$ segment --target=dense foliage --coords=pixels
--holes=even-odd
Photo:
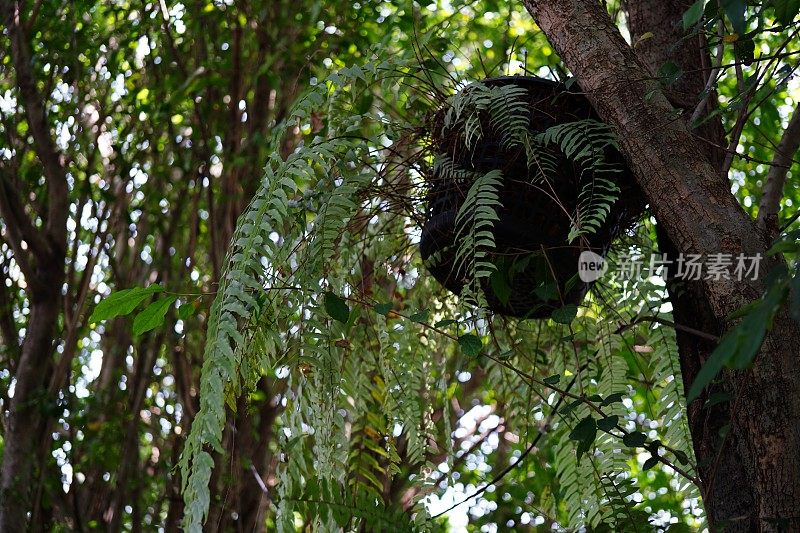
[[[521,6],[497,0],[418,2],[297,0],[161,2],[28,2],[20,11],[36,93],[25,95],[11,57],[11,34],[6,23],[0,72],[0,173],[3,199],[39,229],[48,223],[48,185],[30,113],[31,98],[39,98],[68,183],[66,277],[44,387],[33,400],[38,415],[29,506],[32,529],[191,530],[336,530],[508,530],[677,531],[701,528],[704,522],[669,302],[660,275],[625,276],[633,258],[643,258],[644,272],[655,249],[655,221],[647,215],[616,242],[609,257],[611,268],[583,303],[537,321],[503,319],[483,310],[480,283],[468,285],[459,299],[430,278],[416,250],[425,207],[425,173],[448,162],[434,158],[425,126],[443,104],[455,110],[450,120],[470,122],[470,111],[488,111],[534,159],[549,144],[598,171],[582,195],[570,237],[579,240],[601,224],[617,195],[611,170],[590,146],[614,143],[613,135],[600,123],[551,130],[535,139],[515,127],[513,93],[500,95],[510,106],[497,106],[489,90],[470,83],[495,74],[530,73],[568,81],[568,73]],[[685,16],[686,31],[708,34],[721,117],[731,133],[731,184],[742,204],[755,213],[768,165],[798,100],[796,14],[790,1],[754,5],[699,2]],[[0,399],[4,411],[13,397],[32,302],[13,224],[3,216],[0,251]],[[493,266],[487,263],[498,175],[474,176],[473,194],[458,223],[467,235],[458,255],[471,280],[491,277]],[[788,179],[778,226],[791,231],[800,182]],[[793,271],[779,278],[767,315],[788,295]],[[681,75],[672,64],[658,73],[666,86]],[[625,33],[625,13],[612,2],[610,12]],[[762,336],[769,317],[749,321]],[[777,250],[796,253],[792,235]]]

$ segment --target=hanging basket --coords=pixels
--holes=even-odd
[[[591,285],[578,278],[578,260],[582,251],[590,250],[604,257],[613,240],[642,215],[644,202],[636,184],[620,153],[613,146],[604,151],[605,161],[621,167],[614,180],[619,190],[618,197],[600,228],[568,244],[573,214],[578,206],[581,182],[586,179],[585,169],[569,159],[559,150],[550,154],[557,162],[555,174],[543,181],[537,169],[528,169],[528,158],[523,147],[508,147],[502,131],[495,131],[487,124],[482,125],[483,134],[477,142],[467,145],[464,132],[444,128],[444,111],[440,111],[429,126],[434,154],[448,157],[454,167],[471,172],[473,176],[496,170],[502,171],[502,185],[498,192],[500,203],[492,230],[494,245],[489,258],[496,268],[490,277],[481,278],[481,288],[490,310],[501,315],[525,318],[545,318],[566,305],[580,303]],[[469,179],[457,178],[435,167],[426,177],[428,190],[427,206],[420,244],[422,258],[430,273],[449,290],[459,295],[469,280],[457,263],[457,216],[472,184]],[[500,77],[484,80],[484,85],[491,87],[512,84],[526,89],[529,133],[541,133],[553,126],[588,119],[599,120],[587,98],[552,81],[534,77]]]

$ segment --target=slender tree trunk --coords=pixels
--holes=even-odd
[[[716,164],[718,154],[708,152],[708,144],[695,137],[647,65],[623,39],[600,3],[588,0],[522,0],[525,5],[573,73],[602,118],[616,130],[623,151],[662,229],[662,240],[677,252],[707,255],[721,253],[753,255],[765,252],[768,244],[747,214],[741,209]],[[780,313],[751,370],[722,372],[721,386],[732,395],[731,407],[703,413],[704,396],[690,407],[695,453],[701,463],[702,488],[712,527],[733,531],[780,531],[800,529],[800,455],[800,369],[797,356],[800,332],[796,323]],[[731,326],[726,317],[764,292],[762,280],[721,280],[704,280],[692,287],[695,302],[681,297],[673,302],[678,319],[694,321],[693,328],[723,332]],[[684,338],[680,344],[682,364],[688,384],[713,346]],[[718,430],[729,422],[730,431],[724,439],[718,438]]]

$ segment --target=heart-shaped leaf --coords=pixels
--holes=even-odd
[[[480,354],[482,347],[482,343],[479,337],[473,334],[466,334],[458,337],[458,342],[461,349],[465,354],[471,357],[474,357]]]
[[[344,299],[331,292],[326,292],[324,295],[324,307],[329,316],[335,320],[345,324],[348,322],[350,315],[350,310]]]

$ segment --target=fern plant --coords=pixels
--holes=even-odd
[[[584,119],[552,126],[539,133],[531,132],[531,114],[528,90],[520,85],[489,86],[475,82],[449,99],[443,122],[445,132],[456,132],[463,137],[464,146],[469,150],[489,134],[484,129],[489,127],[495,135],[499,135],[502,147],[507,150],[524,149],[528,168],[532,170],[533,180],[559,180],[559,173],[557,153],[561,153],[580,170],[578,202],[571,216],[572,222],[567,242],[571,242],[580,237],[596,233],[605,221],[620,192],[617,180],[623,170],[620,164],[607,160],[608,149],[617,148],[616,140],[608,126],[594,119]]]
[[[555,528],[608,527],[627,531],[632,521],[648,520],[631,496],[639,487],[630,475],[632,454],[619,454],[627,434],[640,432],[634,406],[623,403],[639,384],[629,347],[645,330],[645,325],[617,334],[601,318],[599,301],[568,325],[497,322],[453,301],[422,274],[422,265],[413,253],[415,222],[424,217],[420,201],[427,185],[416,170],[433,162],[424,137],[401,139],[415,124],[387,123],[386,113],[359,107],[363,93],[397,94],[397,77],[409,73],[408,62],[376,58],[364,65],[340,70],[313,88],[297,105],[288,124],[302,124],[324,108],[328,125],[315,137],[308,136],[286,160],[274,155],[267,164],[263,183],[241,217],[226,262],[225,273],[210,314],[199,406],[180,461],[188,531],[201,531],[211,503],[208,489],[215,454],[222,454],[227,415],[239,397],[265,375],[284,384],[274,489],[270,489],[270,522],[279,531],[294,531],[298,517],[309,527],[324,531],[437,530],[441,521],[430,516],[430,499],[450,482],[439,472],[452,471],[463,456],[463,408],[473,402],[495,404],[509,434],[520,442],[516,457],[542,456],[540,470],[557,479],[554,490],[536,492],[535,504],[552,515]],[[472,143],[482,136],[480,113],[486,112],[508,132],[504,142],[525,151],[530,166],[548,171],[553,146],[587,166],[586,184],[605,177],[601,154],[611,136],[590,122],[534,135],[529,132],[521,93],[514,88],[476,88],[477,107],[469,104],[469,92],[454,96],[449,123],[464,123]],[[463,171],[441,157],[435,164],[470,184],[457,215],[459,273],[474,282],[465,293],[480,304],[480,281],[489,278],[496,267],[491,258],[503,173]],[[661,364],[655,403],[669,406],[657,436],[672,449],[679,449],[683,428],[677,387],[668,378],[676,370]],[[614,195],[600,186],[587,190],[577,229],[591,233]],[[481,396],[470,390],[470,379],[481,379]],[[524,473],[532,465],[519,460],[513,469]],[[504,479],[487,479],[482,486],[502,486]],[[593,423],[591,440],[578,429]],[[405,161],[402,172],[391,172],[396,160]],[[285,124],[276,128],[275,145],[279,145]],[[662,459],[673,462],[669,450]],[[408,499],[396,497],[408,489]]]
[[[496,268],[490,256],[495,247],[493,228],[495,222],[499,220],[497,209],[502,206],[498,193],[502,186],[502,173],[498,170],[492,170],[474,180],[456,216],[456,240],[459,244],[456,254],[456,265],[468,281],[464,288],[467,295],[477,295],[476,305],[485,306],[480,280],[490,277]]]
[[[569,243],[580,236],[595,233],[605,221],[612,207],[617,200],[620,190],[614,178],[622,173],[620,165],[609,162],[605,154],[609,148],[616,148],[616,141],[607,125],[592,118],[554,126],[539,134],[539,138],[544,146],[555,145],[572,161],[580,167],[581,173],[580,181],[581,185],[576,210],[568,239]]]

